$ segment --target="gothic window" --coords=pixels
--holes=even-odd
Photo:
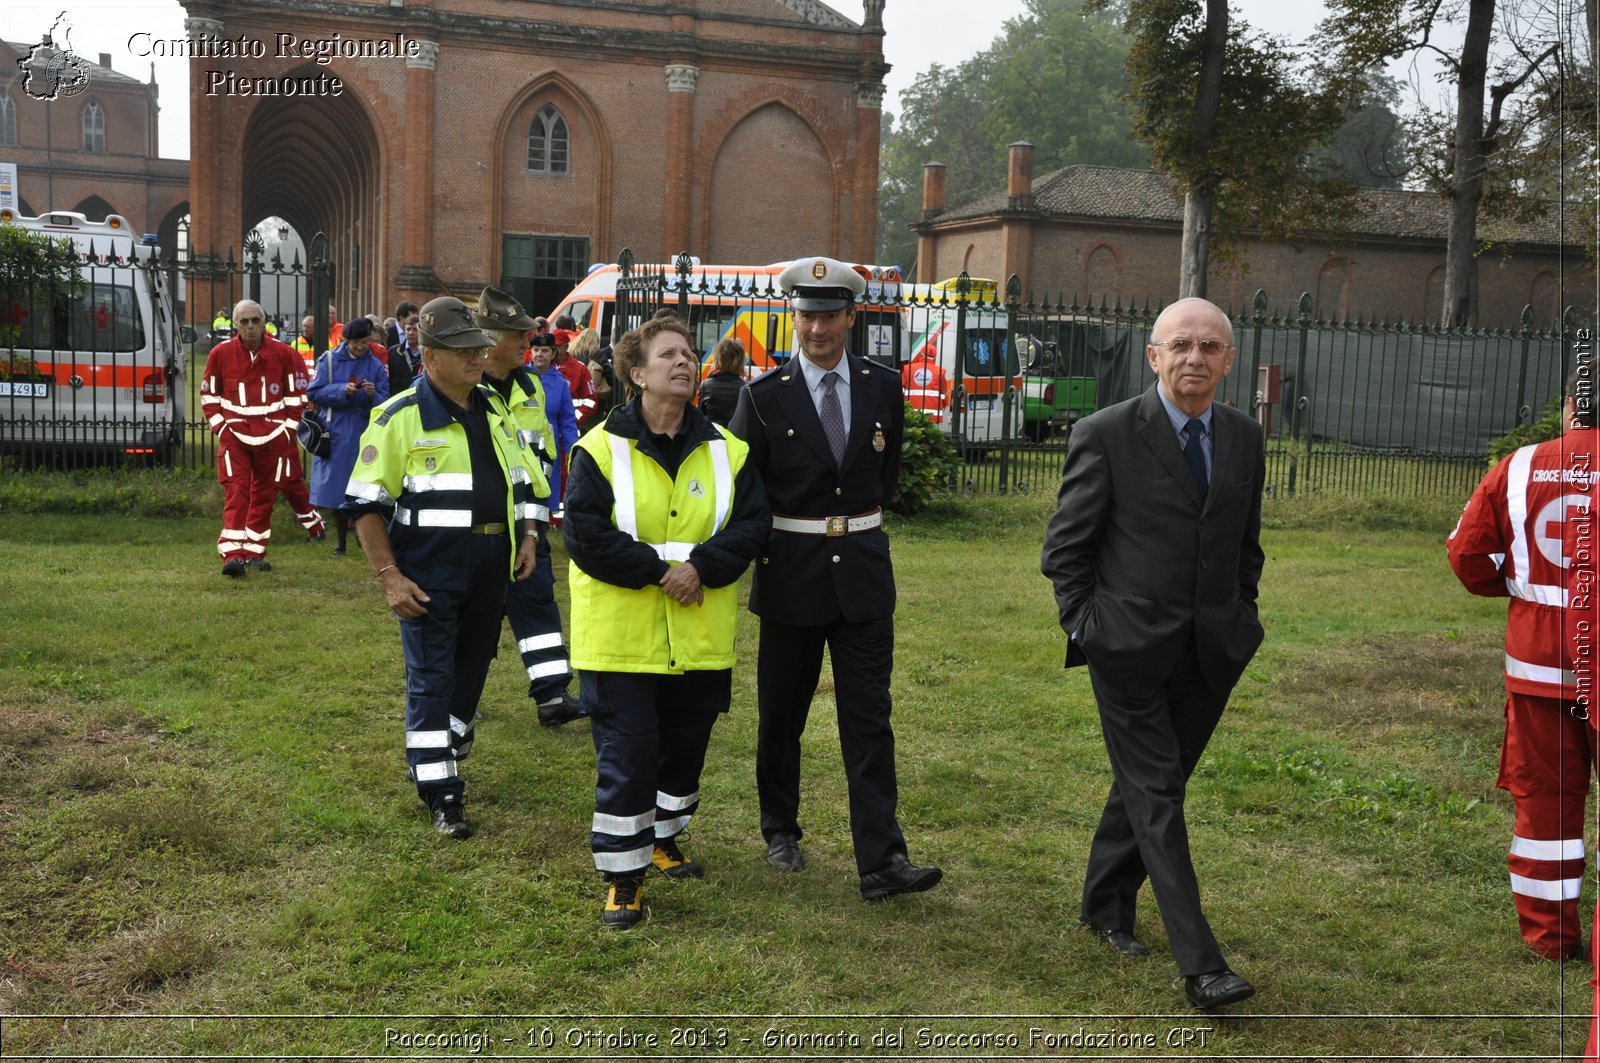
[[[91,153],[106,153],[105,135],[105,119],[103,110],[96,100],[90,100],[86,105],[83,112],[83,151]]]
[[[567,122],[555,106],[546,104],[534,117],[530,125],[528,137],[528,171],[540,173],[565,173],[569,171],[569,136]]]
[[[16,111],[14,103],[8,94],[0,94],[0,145],[7,146],[14,146],[18,145],[16,121]]]

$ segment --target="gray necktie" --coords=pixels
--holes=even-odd
[[[845,451],[847,436],[840,401],[835,390],[839,380],[837,372],[829,370],[822,379],[824,390],[820,405],[820,419],[836,462],[841,465]]]

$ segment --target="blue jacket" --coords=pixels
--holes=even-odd
[[[389,375],[382,362],[370,352],[359,358],[352,358],[344,343],[318,358],[315,377],[307,389],[307,398],[326,414],[332,448],[329,457],[313,460],[310,490],[313,506],[339,508],[345,503],[345,490],[356,460],[359,440],[368,423],[371,410],[389,397]],[[374,382],[375,396],[369,397],[363,389],[346,394],[346,384],[351,379]]]
[[[538,375],[545,392],[547,418],[554,436],[557,449],[556,469],[551,479],[551,508],[555,509],[562,496],[562,489],[570,450],[580,437],[569,386],[560,371],[552,364],[544,373]]]

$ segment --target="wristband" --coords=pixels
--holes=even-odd
[[[382,575],[386,572],[392,569],[397,569],[397,565],[392,563],[385,566],[377,572],[376,577],[381,580]]]

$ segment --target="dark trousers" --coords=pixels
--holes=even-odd
[[[1149,877],[1177,965],[1184,975],[1213,972],[1227,966],[1203,912],[1184,816],[1185,787],[1224,709],[1229,691],[1217,692],[1206,685],[1191,640],[1165,684],[1148,698],[1129,698],[1103,680],[1091,661],[1089,667],[1114,780],[1091,847],[1081,909],[1082,919],[1099,929],[1132,931],[1137,894],[1144,880]]]
[[[560,611],[554,596],[554,579],[548,535],[540,535],[534,572],[525,580],[508,582],[505,593],[504,608],[530,680],[530,696],[541,701],[556,696],[566,689],[572,676],[562,632]]]
[[[894,857],[907,855],[905,840],[896,819],[897,789],[889,686],[893,665],[894,619],[886,617],[857,623],[840,618],[821,626],[790,626],[762,619],[758,660],[759,722],[756,772],[763,836],[770,840],[775,833],[802,834],[799,824],[801,738],[819,679],[824,646],[831,656],[841,749],[848,783],[851,827],[858,872],[864,875],[886,867]]]
[[[407,676],[406,753],[421,796],[463,791],[456,762],[471,753],[478,702],[499,641],[501,610],[509,568],[509,539],[503,535],[473,535],[471,561],[462,578],[438,586],[419,580],[430,599],[424,617],[399,620]]]
[[[584,671],[579,682],[582,709],[591,718],[591,734],[597,754],[596,807],[591,833],[591,846],[597,870],[615,875],[649,867],[656,838],[672,838],[683,831],[699,805],[699,783],[713,726],[718,715],[728,709],[731,697],[731,669],[667,674]]]

